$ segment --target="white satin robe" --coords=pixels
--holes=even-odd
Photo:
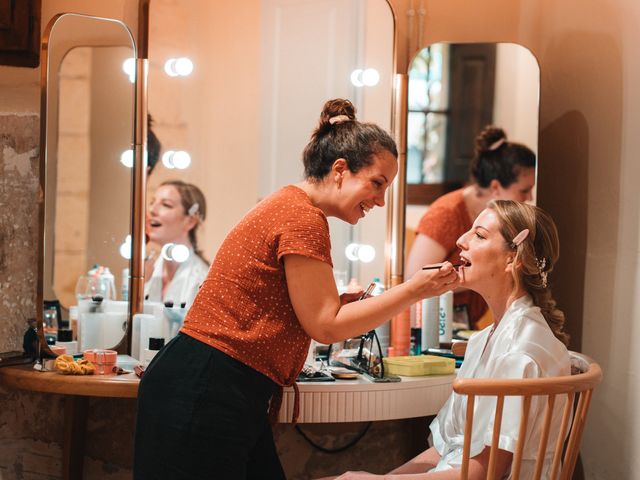
[[[570,360],[567,348],[555,337],[538,308],[534,306],[531,298],[527,294],[513,302],[505,313],[494,333],[490,335],[490,326],[469,339],[464,361],[458,373],[458,378],[534,378],[570,375]],[[435,447],[441,456],[440,462],[432,471],[461,467],[467,397],[453,393],[430,426]],[[491,444],[496,402],[495,397],[479,397],[475,398],[473,429],[470,456],[475,457],[487,446]],[[532,399],[520,479],[532,478],[546,404],[546,397],[538,397]],[[522,397],[505,397],[499,444],[500,449],[514,452],[517,443],[522,406]],[[550,465],[567,396],[558,396],[555,403],[545,463],[541,478],[547,478],[545,474]]]

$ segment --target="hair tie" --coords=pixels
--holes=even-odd
[[[194,216],[198,213],[199,209],[199,203],[195,202],[188,210],[188,215],[190,216]]]
[[[497,150],[500,147],[506,142],[506,138],[504,137],[503,137],[491,144],[488,148],[489,151],[493,151]]]
[[[529,229],[524,229],[516,235],[511,242],[511,244],[512,248],[516,248],[518,246],[528,237],[529,233]]]
[[[341,123],[352,120],[346,115],[338,115],[333,117],[329,118],[328,122],[332,125]]]

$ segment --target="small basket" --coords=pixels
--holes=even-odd
[[[383,359],[385,368],[385,372],[395,375],[406,376],[444,375],[454,373],[455,369],[455,359],[430,355],[417,355],[415,356],[410,356],[388,357]]]

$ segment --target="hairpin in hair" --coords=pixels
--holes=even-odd
[[[190,216],[194,216],[198,213],[199,209],[199,203],[195,202],[188,210],[188,215]]]
[[[338,115],[333,117],[332,117],[328,120],[331,125],[342,123],[351,120],[347,115]]]
[[[529,234],[529,229],[524,229],[518,233],[513,239],[511,243],[512,248],[516,248],[518,246],[526,239]]]
[[[545,269],[546,265],[546,260],[543,256],[541,260],[536,257],[536,264],[538,268],[539,274],[541,278],[542,287],[545,288],[547,287],[548,283],[547,281],[548,273]]]
[[[488,148],[489,151],[494,151],[496,150],[506,142],[506,139],[507,138],[503,137],[491,144]]]

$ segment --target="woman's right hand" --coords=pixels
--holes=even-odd
[[[457,272],[451,263],[447,261],[443,263],[439,269],[418,270],[411,278],[408,282],[415,293],[415,296],[419,299],[440,295],[446,291],[453,290],[459,286],[460,280]]]

